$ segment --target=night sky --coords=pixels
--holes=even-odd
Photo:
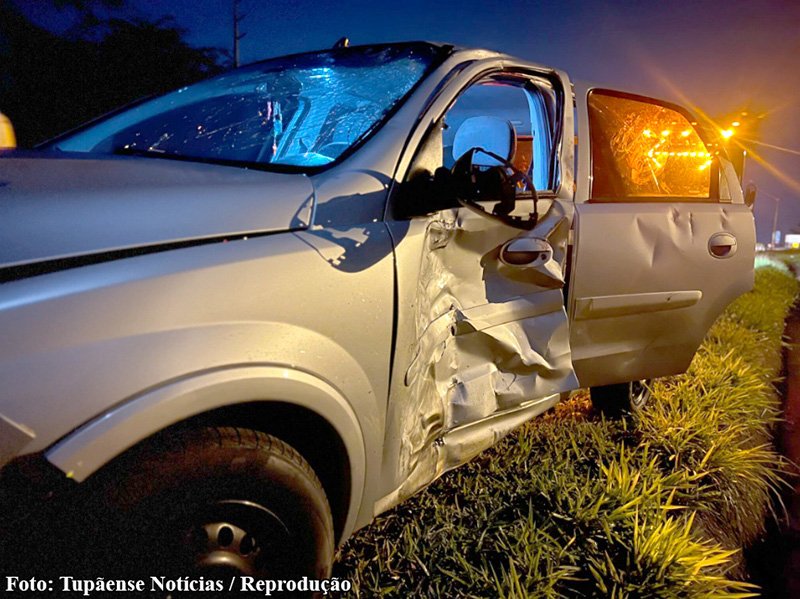
[[[339,37],[348,36],[352,44],[420,39],[495,49],[565,70],[574,78],[674,100],[697,107],[713,118],[747,109],[751,114],[767,113],[760,126],[759,141],[790,151],[757,146],[764,165],[750,157],[745,178],[760,186],[756,214],[759,241],[768,242],[776,199],[781,197],[779,227],[784,233],[795,227],[800,228],[800,0],[727,0],[723,1],[601,2],[446,1],[336,2],[329,0],[241,0],[241,12],[248,14],[240,27],[247,35],[240,43],[242,62],[331,46]],[[153,20],[168,15],[187,30],[190,44],[231,48],[231,0],[127,0],[125,8],[109,13],[118,16],[138,16]],[[37,22],[55,31],[65,31],[76,15],[69,10],[55,11],[48,0],[26,0],[22,9]]]

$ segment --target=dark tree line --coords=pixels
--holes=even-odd
[[[66,35],[57,35],[33,23],[9,0],[0,0],[0,111],[13,121],[20,147],[29,147],[93,118],[144,96],[162,93],[220,72],[227,61],[225,52],[212,48],[194,48],[183,40],[184,31],[168,18],[153,23],[138,19],[115,18],[99,19],[87,7],[89,0],[54,0],[55,5],[66,4],[85,12],[80,27]],[[122,0],[105,0],[105,4],[120,5]]]

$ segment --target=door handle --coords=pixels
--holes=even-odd
[[[527,237],[521,237],[506,242],[502,247],[500,253],[500,259],[503,264],[514,267],[519,267],[528,268],[540,266],[552,259],[553,250],[549,243],[542,239]]]
[[[737,249],[737,241],[735,236],[726,232],[720,232],[711,236],[708,243],[708,249],[710,254],[716,258],[728,258],[734,255]]]

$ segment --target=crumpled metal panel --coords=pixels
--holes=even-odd
[[[559,393],[579,386],[572,367],[567,319],[562,289],[571,205],[551,201],[539,225],[530,233],[495,224],[465,209],[444,211],[431,218],[426,231],[415,308],[416,350],[403,379],[409,391],[398,420],[403,426],[398,470],[409,474],[403,485],[379,503],[382,510],[400,501],[451,468],[465,461],[556,401]],[[537,241],[532,247],[547,247],[546,259],[515,267],[499,260],[503,247],[514,239]],[[521,420],[501,418],[523,407],[527,410]],[[456,435],[458,443],[447,442]]]
[[[373,512],[380,513],[400,503],[417,491],[437,478],[442,474],[468,461],[495,444],[508,434],[532,418],[552,407],[559,401],[561,395],[555,394],[526,402],[514,408],[496,413],[484,420],[454,429],[423,450],[416,458],[413,470],[401,486],[376,502]]]

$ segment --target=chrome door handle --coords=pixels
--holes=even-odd
[[[735,254],[737,247],[737,241],[735,236],[726,232],[720,232],[711,236],[708,243],[708,249],[710,254],[716,258],[728,258]]]

